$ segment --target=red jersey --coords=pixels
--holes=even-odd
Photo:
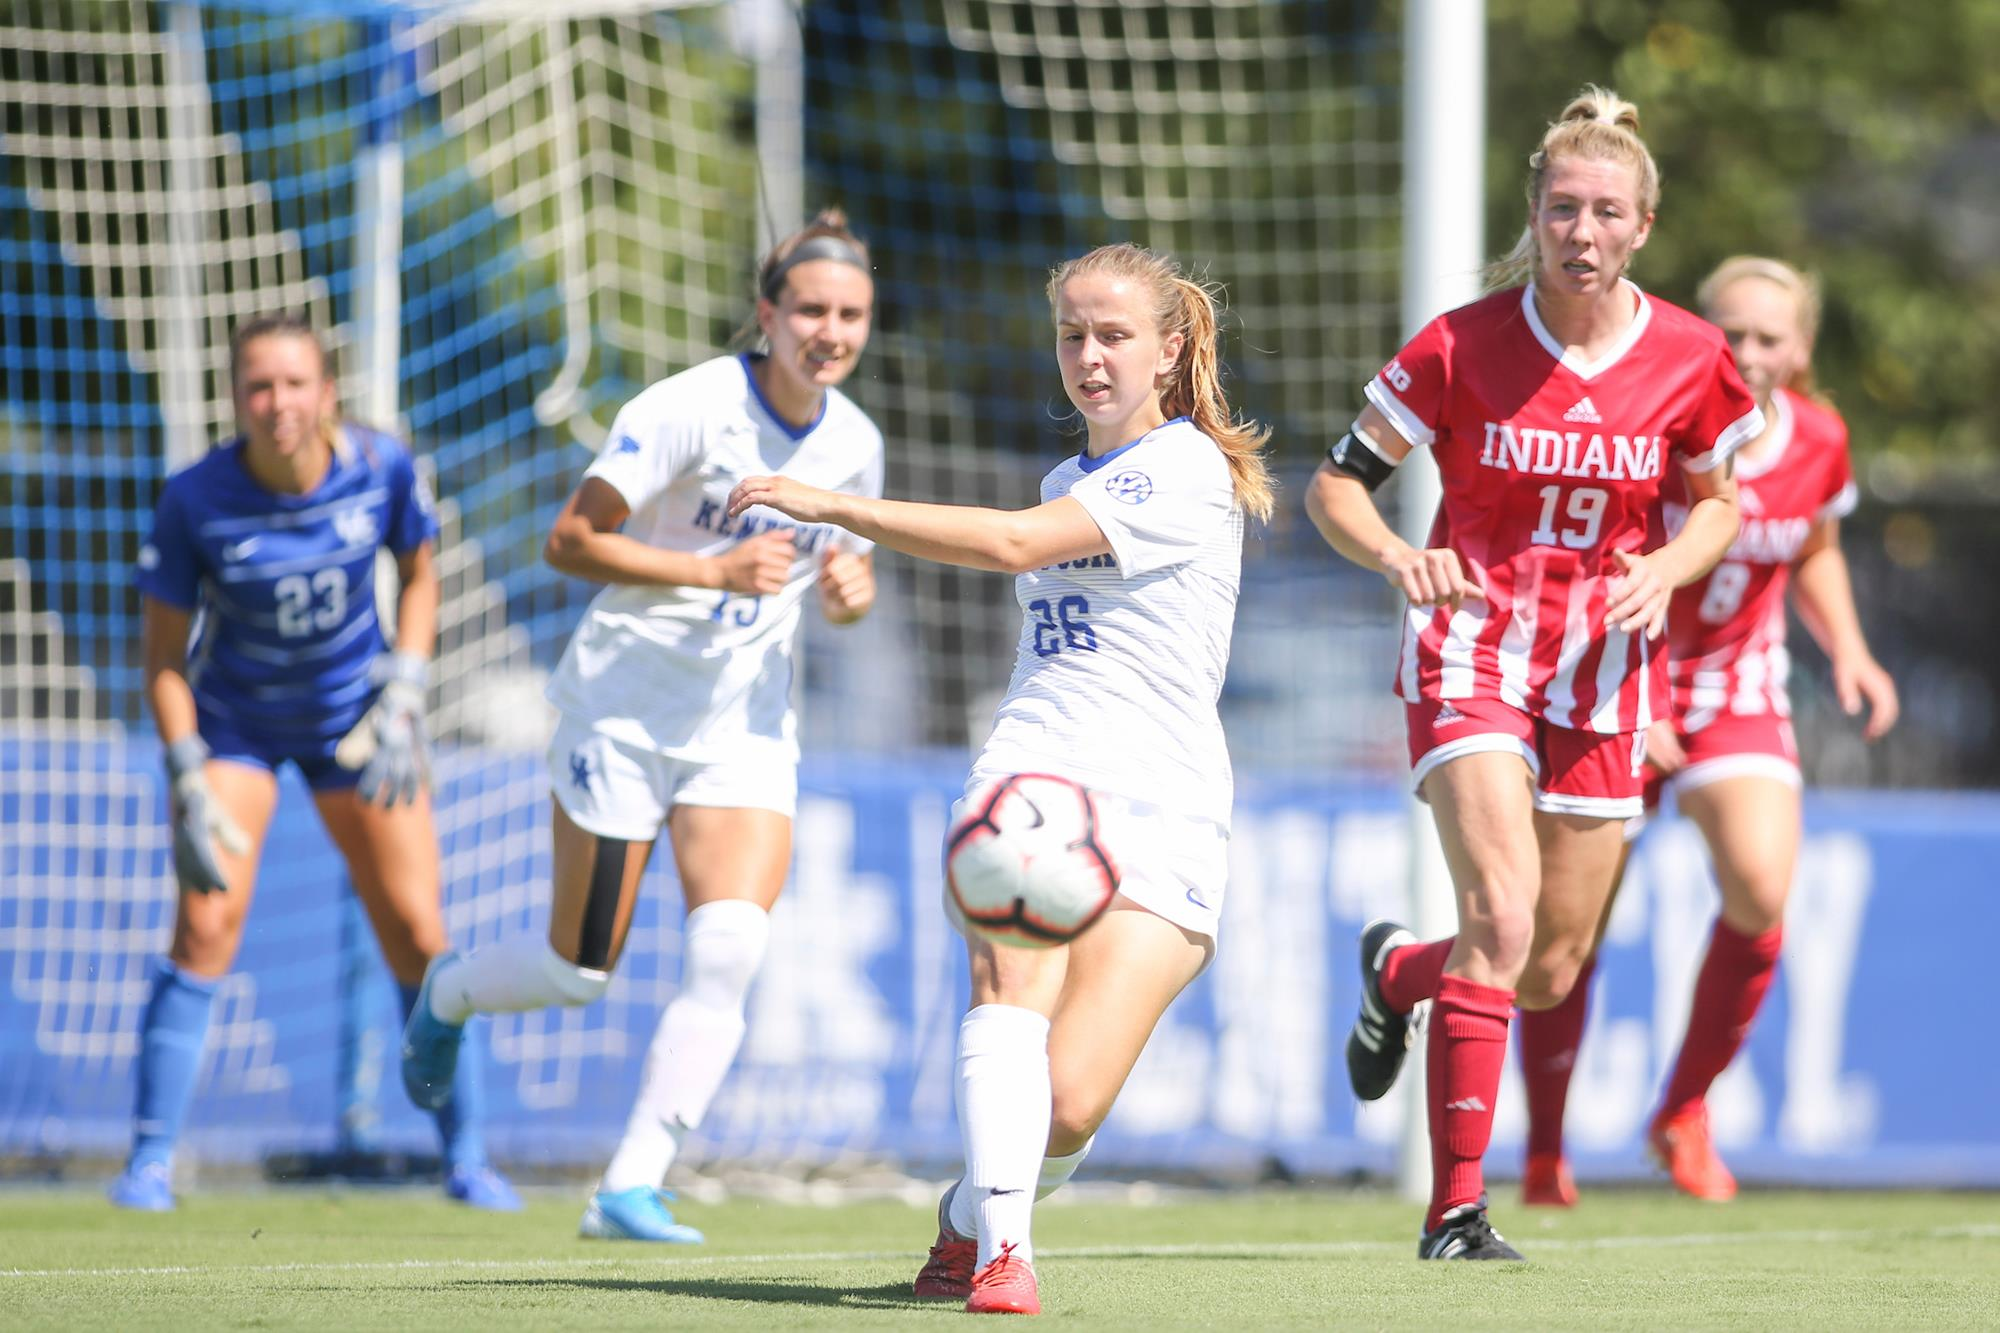
[[[1637,313],[1618,343],[1593,364],[1584,364],[1549,333],[1535,308],[1532,287],[1502,291],[1434,319],[1366,387],[1367,398],[1411,444],[1431,446],[1442,477],[1442,498],[1428,544],[1452,549],[1487,595],[1458,609],[1409,607],[1395,692],[1406,701],[1494,697],[1557,726],[1609,734],[1641,730],[1665,710],[1665,655],[1644,638],[1606,625],[1607,585],[1621,573],[1612,551],[1650,552],[1665,541],[1661,491],[1669,467],[1708,471],[1764,427],[1719,329],[1628,284],[1638,301]]]
[[[1670,612],[1668,639],[1674,715],[1683,732],[1699,731],[1721,713],[1788,716],[1785,590],[1800,549],[1819,522],[1851,513],[1857,501],[1844,422],[1833,411],[1782,388],[1773,394],[1773,438],[1759,458],[1737,462],[1741,529],[1725,558],[1702,579],[1676,591]],[[1669,499],[1667,515],[1671,529],[1678,530],[1686,504]]]

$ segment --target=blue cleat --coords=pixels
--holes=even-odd
[[[519,1212],[522,1208],[522,1202],[511,1184],[487,1163],[454,1166],[449,1169],[444,1182],[445,1193],[451,1199],[477,1209],[500,1212]]]
[[[464,1033],[463,1024],[448,1024],[434,1017],[429,1001],[431,982],[441,966],[458,958],[456,951],[447,951],[430,961],[406,1024],[401,1052],[401,1072],[407,1094],[417,1107],[436,1111],[451,1100],[459,1051]]]
[[[113,1181],[108,1190],[108,1197],[115,1207],[136,1211],[169,1212],[176,1208],[176,1200],[171,1188],[171,1171],[167,1163],[158,1160],[130,1165]]]
[[[705,1238],[702,1232],[690,1226],[676,1223],[666,1204],[673,1196],[665,1191],[639,1186],[616,1192],[600,1190],[593,1194],[580,1224],[579,1235],[590,1238],[684,1244],[700,1244]]]

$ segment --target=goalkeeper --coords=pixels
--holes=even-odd
[[[408,1012],[428,962],[447,946],[422,713],[440,594],[431,548],[438,528],[430,495],[404,446],[388,436],[338,420],[330,365],[311,326],[291,316],[272,316],[240,326],[232,341],[230,375],[240,434],[168,480],[139,560],[146,693],[166,752],[178,907],[170,949],[154,966],[141,1029],[133,1149],[109,1194],[121,1208],[172,1210],[171,1157],[195,1088],[216,993],[239,948],[265,838],[278,800],[277,768],[296,763],[373,925]],[[519,1198],[484,1158],[478,1080],[461,1074],[452,1099],[436,1110],[450,1198],[482,1209],[517,1210]],[[401,577],[393,648],[378,617],[374,570],[384,547],[395,557]]]

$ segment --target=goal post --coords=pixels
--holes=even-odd
[[[1477,297],[1483,256],[1485,116],[1485,0],[1407,0],[1404,40],[1404,189],[1401,317],[1406,338],[1437,315]],[[1456,930],[1455,900],[1429,808],[1413,799],[1409,803],[1409,909],[1411,926],[1422,940],[1442,937]],[[1407,542],[1424,545],[1441,492],[1437,468],[1428,450],[1417,450],[1398,472],[1398,530]],[[1397,1175],[1399,1191],[1414,1200],[1429,1197],[1431,1178],[1427,1109],[1422,1095],[1407,1096]],[[1425,1076],[1424,1034],[1414,1039],[1405,1080],[1414,1093]]]

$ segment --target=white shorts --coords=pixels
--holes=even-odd
[[[791,759],[765,756],[704,763],[670,757],[614,739],[595,730],[590,723],[563,714],[547,752],[552,793],[572,822],[596,836],[632,841],[654,841],[673,806],[767,809],[793,818],[797,802],[797,766]]]
[[[1188,816],[1157,805],[1094,791],[1103,833],[1103,845],[1120,872],[1119,895],[1178,926],[1216,941],[1228,877],[1228,831],[1212,820]],[[955,825],[972,793],[1004,773],[976,773],[969,777],[965,792],[953,805],[947,827]],[[966,929],[947,886],[944,894],[947,917],[963,935]]]

